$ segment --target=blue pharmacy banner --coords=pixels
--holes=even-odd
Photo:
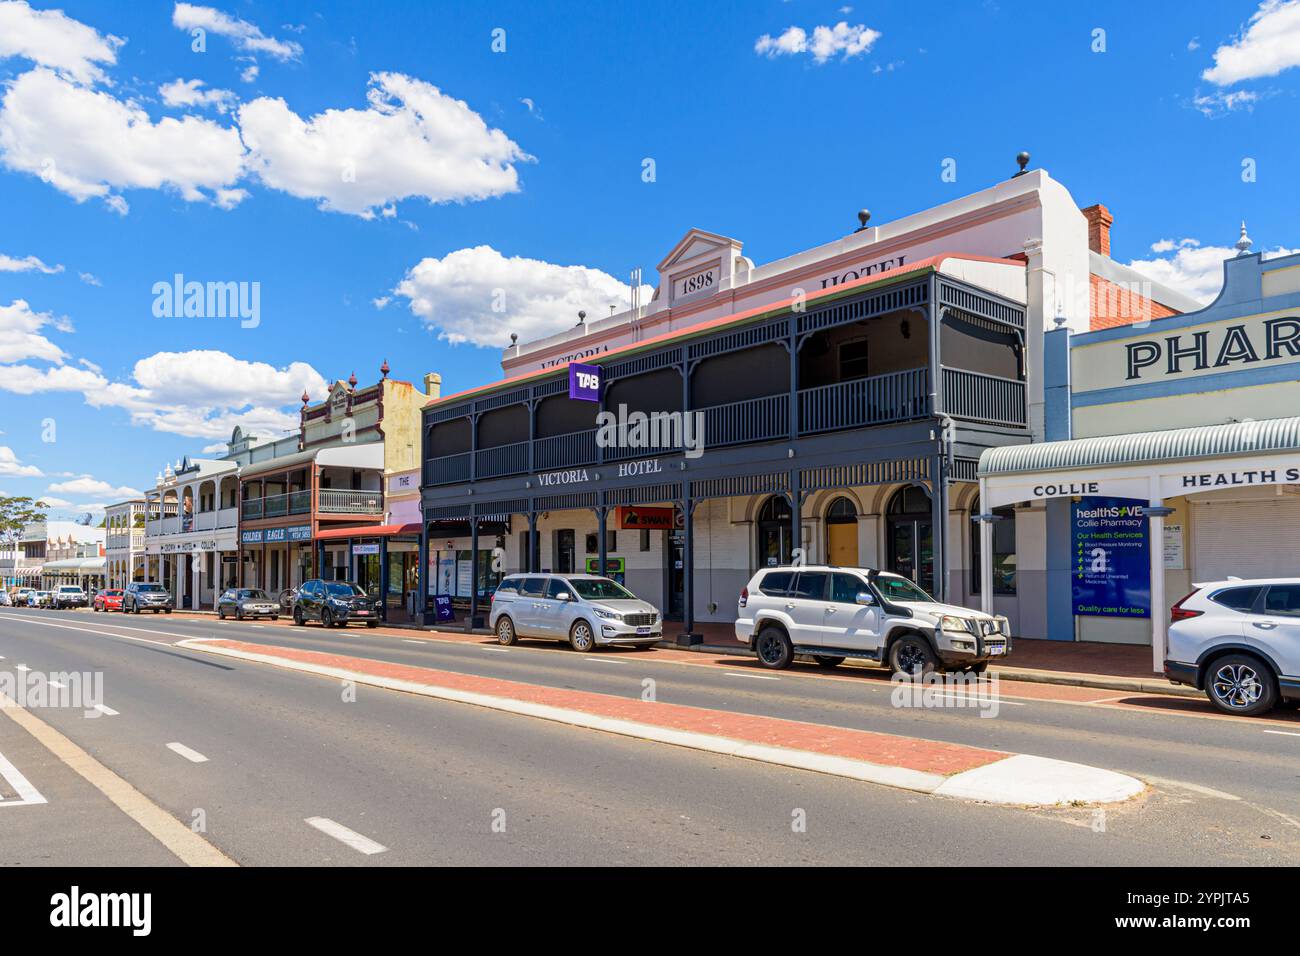
[[[1072,503],[1073,608],[1076,615],[1143,618],[1149,617],[1151,597],[1149,529],[1144,500],[1104,497],[1084,497]]]

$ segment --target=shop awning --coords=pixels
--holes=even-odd
[[[1112,467],[1275,453],[1300,452],[1300,417],[1275,419],[1002,447],[985,450],[980,459],[978,473],[980,477]]]
[[[47,573],[63,571],[87,573],[102,572],[106,567],[106,557],[96,558],[68,559],[49,562],[44,565],[41,573]]]
[[[316,540],[336,540],[354,538],[383,537],[390,537],[400,535],[410,535],[419,536],[421,526],[417,523],[402,524],[376,525],[359,527],[337,528],[319,532],[316,536]]]

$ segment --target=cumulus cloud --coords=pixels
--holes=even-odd
[[[43,477],[42,471],[35,466],[22,464],[12,449],[7,446],[0,446],[0,475],[11,477]]]
[[[58,320],[48,312],[35,312],[24,299],[15,299],[8,306],[0,305],[0,362],[18,362],[34,359],[60,364],[66,360],[66,352],[40,332],[47,325],[58,327]]]
[[[518,256],[507,258],[490,246],[484,245],[455,251],[441,258],[427,257],[415,265],[392,292],[408,300],[411,311],[442,338],[454,344],[465,343],[486,347],[504,347],[513,331],[525,343],[575,326],[580,309],[593,319],[606,315],[610,304],[626,309],[631,288],[607,273],[583,266],[565,266]],[[648,302],[653,289],[643,285],[642,300]]]
[[[34,174],[79,202],[98,196],[116,211],[126,212],[126,203],[119,190],[135,188],[172,189],[187,201],[207,200],[228,207],[243,198],[243,191],[231,188],[243,173],[244,149],[237,131],[197,116],[165,117],[156,123],[139,107],[106,93],[76,86],[48,69],[38,68],[13,79],[0,106],[0,161],[10,169]]]
[[[71,480],[50,484],[47,490],[51,492],[78,495],[91,495],[115,499],[141,497],[143,493],[139,490],[128,486],[114,486],[107,482],[88,475],[84,475]]]
[[[50,266],[34,255],[18,258],[0,253],[0,272],[16,272],[37,271],[47,274],[54,274],[62,272],[64,267],[60,265]]]
[[[165,104],[174,107],[187,107],[212,108],[223,114],[234,108],[238,101],[236,94],[229,90],[216,88],[202,89],[205,85],[203,81],[198,79],[183,80],[178,78],[159,87],[159,92]]]
[[[1218,294],[1222,286],[1224,261],[1237,255],[1237,249],[1224,246],[1205,246],[1195,239],[1185,238],[1177,240],[1163,239],[1152,245],[1153,258],[1129,262],[1129,266],[1155,281],[1176,289],[1205,304],[1210,303]],[[1279,248],[1265,252],[1265,258],[1291,254],[1300,250]]]
[[[237,49],[254,54],[264,54],[283,61],[299,59],[302,53],[301,45],[293,41],[283,41],[265,34],[254,24],[211,7],[201,6],[185,3],[175,3],[172,21],[176,28],[189,31],[197,29],[228,38]]]
[[[100,64],[111,66],[116,63],[117,50],[126,41],[116,36],[101,34],[91,27],[68,17],[60,10],[33,10],[25,0],[7,0],[0,3],[0,58],[20,57],[53,69],[79,83],[88,84],[107,80]]]
[[[844,20],[832,26],[817,26],[813,28],[811,36],[802,27],[790,26],[776,38],[764,33],[755,43],[755,51],[770,58],[785,55],[810,55],[817,64],[823,64],[838,54],[845,60],[864,54],[869,51],[882,34],[861,24],[851,26]]]
[[[448,96],[431,84],[395,72],[371,74],[367,109],[331,109],[305,120],[292,111],[282,99],[260,98],[239,108],[239,126],[250,153],[249,164],[264,184],[299,197],[317,200],[321,208],[369,217],[396,200],[415,196],[435,203],[487,198],[517,191],[518,177],[514,163],[532,159],[504,133],[490,127],[464,102]]]
[[[1252,16],[1246,28],[1229,42],[1218,47],[1214,54],[1214,66],[1202,72],[1202,79],[1220,86],[1227,86],[1246,80],[1275,76],[1288,69],[1300,65],[1300,0],[1264,0]]]

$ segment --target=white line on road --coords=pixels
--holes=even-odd
[[[490,652],[507,653],[511,652],[509,648],[499,647],[481,646],[480,644],[481,649]]]
[[[739,672],[724,672],[725,676],[742,677],[753,679],[776,681],[781,679],[775,676],[754,674]]]
[[[304,819],[307,824],[336,839],[363,854],[372,855],[387,851],[386,847],[351,829],[330,819],[322,817],[313,817]]]
[[[208,758],[202,754],[178,742],[171,742],[166,745],[168,749],[189,760],[196,763],[207,762]]]
[[[1300,737],[1300,733],[1279,731],[1275,730],[1264,730],[1263,733],[1296,737]]]
[[[0,774],[17,794],[17,799],[11,800],[0,800],[0,806],[10,806],[40,804],[48,803],[46,798],[37,791],[24,776],[4,755],[0,753]]]
[[[403,643],[418,644],[423,644],[426,642],[412,639],[401,639]]]
[[[119,712],[106,705],[101,704],[97,704],[92,708],[96,711],[106,716],[116,716],[120,715]]]
[[[583,658],[584,661],[589,662],[594,662],[620,664],[626,664],[631,662],[616,658],[601,656],[588,656]]]
[[[1179,789],[1196,793],[1209,797],[1229,801],[1240,801],[1240,797],[1229,793],[1193,783],[1165,778],[1143,775],[1143,779],[1149,783],[1159,787]]]

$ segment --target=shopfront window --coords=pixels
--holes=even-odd
[[[992,514],[1000,518],[992,525],[993,553],[993,594],[1016,595],[1016,522],[1014,509],[1010,506],[993,509]],[[972,594],[982,593],[981,533],[978,524],[973,523],[972,540]],[[972,506],[972,514],[980,514],[978,499]]]
[[[782,496],[772,496],[763,506],[759,513],[757,523],[757,554],[760,567],[770,567],[792,563],[791,521],[792,514],[789,502]]]

